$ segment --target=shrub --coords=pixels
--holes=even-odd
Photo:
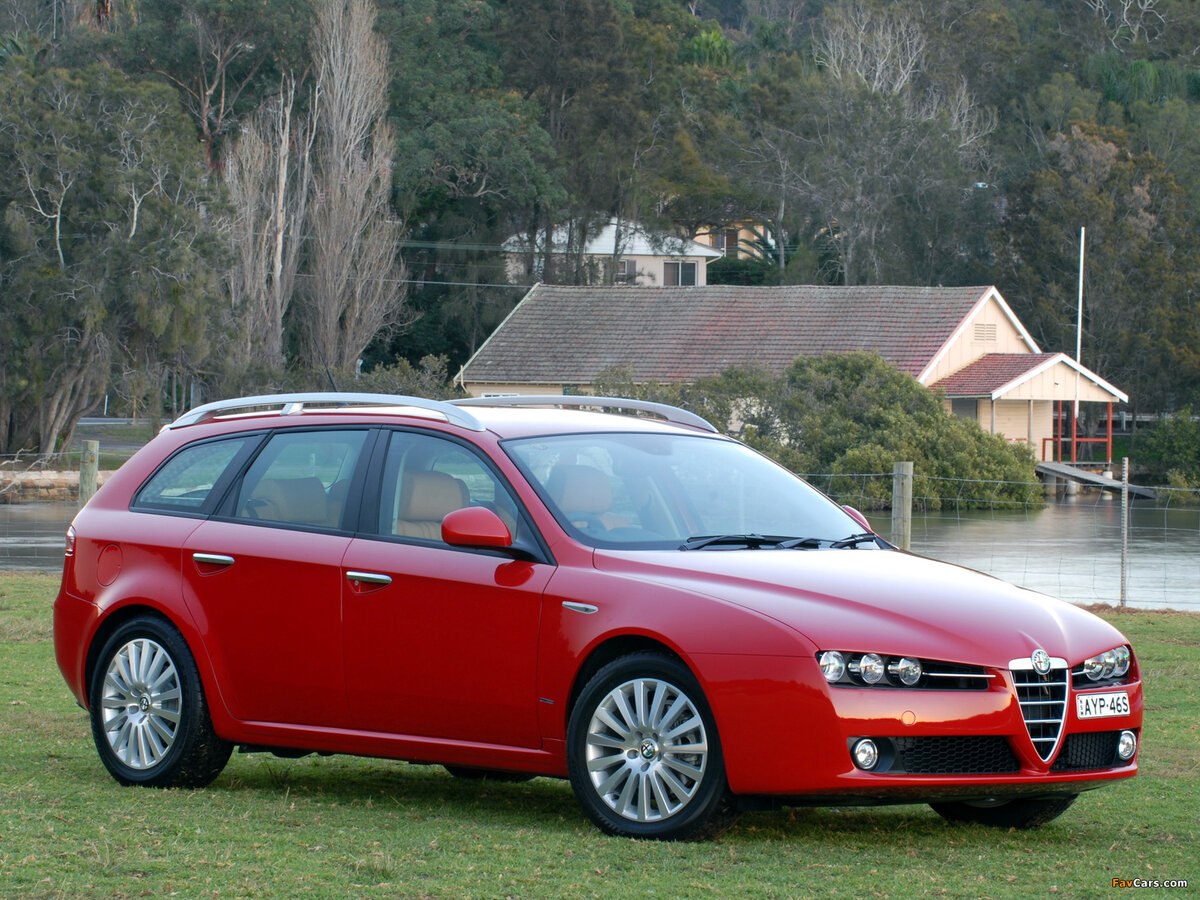
[[[832,474],[828,491],[839,499],[872,508],[885,508],[890,502],[891,480],[852,478],[866,474],[890,475],[895,461],[914,462],[914,502],[927,509],[997,503],[1036,504],[1041,502],[1035,463],[1027,447],[984,432],[976,423],[947,414],[942,399],[874,354],[854,353],[799,359],[779,377],[760,369],[733,369],[689,385],[637,385],[628,369],[609,370],[595,385],[596,393],[656,400],[682,406],[708,418],[721,430],[736,435],[793,471],[808,474]]]

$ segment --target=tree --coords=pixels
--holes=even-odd
[[[232,309],[238,324],[227,362],[236,372],[255,364],[270,370],[282,370],[286,365],[284,323],[295,290],[312,179],[313,120],[297,116],[295,83],[289,76],[282,81],[279,95],[269,101],[247,122],[229,156],[225,177],[233,205],[232,236],[237,261],[226,277]]]
[[[0,155],[13,178],[0,187],[3,222],[0,304],[8,326],[3,345],[3,387],[0,438],[6,451],[24,448],[50,453],[103,394],[113,367],[143,369],[152,387],[162,384],[168,367],[194,373],[206,352],[206,328],[216,296],[213,274],[223,263],[220,237],[204,226],[202,210],[215,206],[175,94],[164,86],[135,81],[102,64],[76,71],[39,67],[23,58],[10,60],[0,71],[0,91],[8,100],[0,110]]]
[[[393,134],[386,121],[387,49],[373,29],[376,14],[367,0],[325,0],[319,9],[313,49],[315,76],[313,175],[309,212],[309,273],[297,312],[303,366],[353,372],[367,345],[380,334],[404,325],[405,269],[396,252],[404,228],[391,209]]]
[[[141,0],[137,25],[120,43],[128,71],[159,74],[175,86],[195,122],[210,164],[219,164],[222,144],[240,115],[257,107],[260,86],[277,84],[280,71],[302,68],[297,55],[310,25],[309,3],[278,0]]]
[[[1196,273],[1200,270],[1200,247],[1184,196],[1175,181],[1152,155],[1131,153],[1126,132],[1078,122],[1049,140],[1044,165],[1019,186],[1007,224],[1001,235],[1005,279],[1019,288],[1011,293],[1015,310],[1043,346],[1054,350],[1074,347],[1077,327],[1077,281],[1080,227],[1087,228],[1083,318],[1083,363],[1128,391],[1135,409],[1169,409],[1184,403],[1199,383]]]
[[[510,310],[520,293],[507,286],[507,272],[500,246],[512,234],[513,211],[560,206],[565,195],[553,175],[553,147],[540,123],[537,107],[504,82],[496,34],[501,20],[499,6],[470,0],[411,0],[381,7],[378,28],[389,44],[391,64],[391,121],[406,123],[397,133],[394,174],[397,202],[411,224],[402,250],[411,281],[407,304],[419,315],[413,326],[386,343],[376,340],[368,350],[367,364],[386,364],[400,354],[414,364],[428,354],[445,354],[460,365]]]
[[[838,252],[844,284],[900,282],[934,283],[951,280],[962,231],[971,221],[964,213],[973,184],[986,183],[987,139],[995,124],[995,112],[978,108],[962,80],[922,81],[926,41],[918,19],[895,11],[845,2],[829,9],[814,53],[826,76],[797,132],[801,191],[814,209],[815,222]]]

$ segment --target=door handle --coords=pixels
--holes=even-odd
[[[363,583],[377,585],[388,585],[392,583],[392,578],[386,574],[347,570],[346,575],[347,579],[356,583]]]
[[[193,559],[196,563],[201,564],[220,566],[231,566],[235,561],[234,557],[223,554],[200,552],[194,552]]]

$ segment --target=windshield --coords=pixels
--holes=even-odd
[[[818,491],[772,461],[737,442],[711,437],[645,433],[567,435],[514,440],[503,444],[565,529],[583,542],[596,546],[652,549],[673,548],[689,549],[784,546],[795,549],[826,547],[858,537],[864,529],[858,523]]]

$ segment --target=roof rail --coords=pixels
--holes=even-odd
[[[362,406],[404,406],[437,413],[451,423],[473,431],[486,430],[479,420],[468,412],[446,402],[410,396],[362,393],[324,392],[274,394],[227,399],[203,405],[186,412],[164,428],[171,429],[193,425],[207,418],[236,413],[269,412],[276,407],[280,415],[300,414],[306,408]]]
[[[533,395],[529,396],[516,396],[472,398],[449,401],[456,406],[525,407],[532,406],[593,407],[608,409],[649,412],[661,416],[671,423],[698,428],[713,433],[719,432],[710,422],[697,415],[677,407],[657,402],[617,398],[574,395]]]

